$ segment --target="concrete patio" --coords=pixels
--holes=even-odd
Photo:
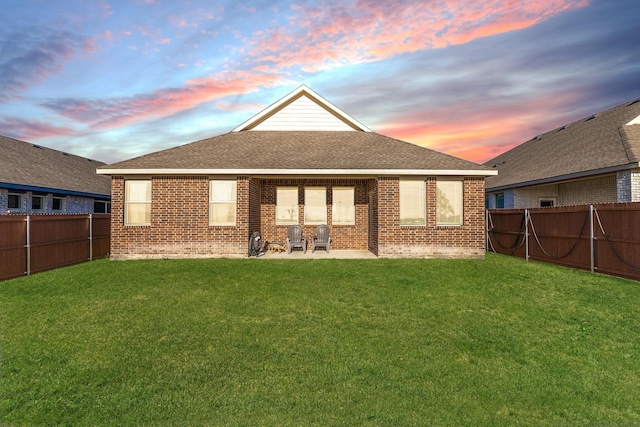
[[[377,259],[377,256],[371,252],[366,250],[331,250],[328,254],[323,248],[322,250],[318,249],[314,252],[307,250],[306,254],[301,250],[297,249],[288,254],[286,251],[282,252],[274,252],[268,251],[263,255],[258,258],[263,259]]]

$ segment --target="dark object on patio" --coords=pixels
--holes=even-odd
[[[249,257],[255,256],[258,257],[264,254],[262,242],[260,233],[256,231],[251,236],[249,240]]]
[[[321,225],[317,227],[316,236],[313,236],[311,239],[312,252],[315,252],[316,247],[324,247],[328,254],[330,250],[330,244],[331,240],[329,227],[326,225]]]
[[[306,253],[307,245],[307,240],[302,234],[303,231],[301,227],[297,225],[293,225],[288,228],[288,232],[286,240],[287,244],[287,250],[290,255],[292,248],[298,247],[303,249],[304,253]]]

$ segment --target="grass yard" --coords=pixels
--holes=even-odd
[[[0,283],[0,425],[23,426],[71,425],[92,426],[310,426],[543,425],[640,425],[640,283],[490,254],[483,260],[173,260],[115,262],[101,260]]]

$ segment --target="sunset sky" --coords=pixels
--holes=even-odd
[[[640,96],[640,0],[544,0],[324,1],[78,0],[2,0],[0,36],[0,134],[110,163],[227,132],[303,83],[376,132],[481,163],[538,134]]]

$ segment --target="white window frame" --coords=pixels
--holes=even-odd
[[[134,180],[125,180],[125,184],[124,199],[125,199],[124,208],[125,226],[151,226],[151,216],[152,180],[148,179],[136,179]],[[129,207],[134,205],[144,205],[148,207],[144,208],[149,210],[149,222],[131,222],[128,217]],[[134,200],[127,200],[129,191],[129,186],[134,184],[132,183],[148,183],[149,187],[149,196],[147,200],[147,197]]]
[[[51,204],[52,211],[57,212],[63,212],[65,209],[65,198],[63,197],[57,196],[53,196],[52,199],[52,206]],[[55,209],[55,200],[59,200],[60,202],[60,204],[59,209]]]
[[[316,225],[327,224],[327,206],[326,202],[327,188],[323,186],[310,186],[304,188],[304,223],[307,225]],[[317,209],[319,219],[308,218],[310,213],[316,211]],[[320,203],[316,205],[312,205],[310,202],[314,200],[317,197]]]
[[[463,225],[464,219],[464,182],[460,179],[438,179],[436,182],[436,222],[438,226],[459,226]],[[456,199],[452,201],[447,199],[451,204],[454,212],[459,211],[459,221],[455,221],[441,220],[441,214],[440,195],[444,188],[449,187],[450,190],[452,185],[456,186],[455,190],[459,190]]]
[[[111,213],[111,203],[108,201],[98,200],[94,200],[94,213]],[[98,204],[104,206],[104,211],[106,212],[97,212],[95,208],[96,204]]]
[[[426,226],[426,184],[425,180],[411,179],[402,179],[399,183],[399,221],[401,226]],[[414,221],[407,221],[407,211],[410,209],[422,212],[415,212],[421,216],[416,218]],[[420,201],[416,208],[410,207],[408,206],[412,201]]]
[[[237,219],[237,180],[223,180],[213,179],[210,180],[209,199],[209,225],[214,226],[235,226]],[[217,206],[228,206],[233,205],[232,211],[233,213],[233,221],[214,221],[214,217],[213,212]],[[232,190],[228,197],[222,197],[223,195],[217,195],[214,188],[218,184],[232,184]]]
[[[31,198],[31,204],[32,208],[30,208],[34,211],[44,211],[45,209],[45,196],[41,195],[32,195]],[[35,209],[34,205],[34,201],[37,199],[41,200],[40,201],[40,207]]]
[[[299,190],[297,186],[280,186],[276,188],[276,225],[297,225],[299,216]],[[285,197],[285,192],[292,196],[295,191],[295,205],[283,205],[281,199]]]
[[[546,206],[549,207],[556,207],[557,205],[557,198],[553,197],[543,197],[539,199],[538,207],[543,207],[542,204],[544,202],[551,202],[552,204],[552,206]]]
[[[22,210],[24,206],[24,194],[20,193],[8,193],[7,204],[7,209],[11,209]],[[18,207],[10,207],[9,204],[9,198],[10,196],[14,196],[18,198]]]
[[[355,225],[355,187],[332,187],[332,225]],[[346,193],[351,192],[350,203],[348,206],[342,206],[337,201],[341,197],[336,197],[336,193]],[[350,218],[345,221],[336,220],[339,218],[338,212],[344,209],[348,210],[347,216]]]

